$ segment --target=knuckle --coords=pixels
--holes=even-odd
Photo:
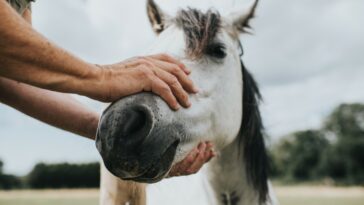
[[[181,73],[182,71],[179,66],[175,65],[173,65],[171,69],[171,72],[176,75],[182,74]]]
[[[165,53],[161,53],[163,54],[160,54],[160,57],[167,59],[170,59],[171,57],[171,56]]]
[[[140,66],[139,68],[142,74],[146,76],[150,76],[149,75],[154,73],[149,69],[147,68],[149,67],[144,66]]]
[[[169,81],[171,85],[171,86],[176,87],[181,87],[179,86],[180,84],[178,80],[175,76],[172,76]]]
[[[149,59],[150,58],[144,57],[138,57],[138,62],[142,65],[148,66],[152,66],[152,64]]]
[[[155,78],[152,79],[155,81],[152,82],[154,86],[159,92],[162,95],[167,95],[171,93],[171,90],[168,85],[162,82],[161,82],[153,79],[157,79]]]
[[[146,60],[146,57],[142,56],[139,56],[135,58],[140,62],[142,62]]]
[[[139,71],[141,72],[141,76],[143,79],[147,79],[151,81],[154,81],[155,79],[154,74],[151,70],[146,68],[143,68]]]
[[[165,94],[167,94],[171,93],[171,91],[169,87],[164,85],[165,86],[161,86],[161,92]]]
[[[135,57],[135,59],[137,62],[142,64],[145,60],[145,57],[141,56],[137,56],[139,57]]]

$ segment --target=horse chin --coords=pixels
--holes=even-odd
[[[160,181],[167,175],[169,171],[172,166],[177,147],[178,147],[179,141],[175,141],[172,145],[171,144],[158,160],[157,158],[152,165],[148,168],[147,168],[145,172],[140,175],[136,177],[123,178],[123,180],[129,180],[137,182],[146,183],[155,183]]]
[[[132,181],[143,183],[155,183],[161,181],[168,173],[173,164],[176,153],[177,148],[179,144],[179,140],[175,140],[175,141],[165,148],[165,150],[159,155],[149,154],[149,157],[144,157],[140,162],[135,162],[124,160],[118,162],[120,163],[116,163],[118,156],[114,155],[117,158],[105,158],[104,161],[105,166],[113,175],[118,177],[123,180],[127,180]],[[123,167],[124,164],[129,164],[130,168]],[[145,151],[146,150],[148,152],[146,147]]]

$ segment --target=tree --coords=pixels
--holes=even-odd
[[[100,170],[99,163],[81,164],[70,164],[66,163],[60,164],[52,164],[48,165],[41,163],[37,164],[28,176],[28,183],[31,188],[95,188],[99,186]]]
[[[364,136],[364,104],[342,104],[332,112],[332,113],[326,120],[324,126],[324,130],[335,134],[338,140],[343,140],[345,141],[355,139],[362,139]]]
[[[320,167],[321,172],[338,181],[350,184],[364,184],[364,109],[364,105],[360,104],[343,104],[333,111],[333,112],[326,120],[324,127],[324,131],[330,136],[334,137],[333,143],[329,150],[328,149]]]
[[[318,164],[319,166],[322,154],[329,144],[328,140],[325,138],[322,132],[314,130],[308,130],[293,133],[282,140],[272,151],[272,155],[274,166],[273,174],[274,172],[278,176],[283,176],[287,179],[302,180],[306,180],[316,178],[317,176]]]
[[[3,171],[3,163],[0,159],[0,175],[2,175]]]
[[[3,163],[0,159],[0,189],[4,189],[7,190],[16,188],[20,188],[21,186],[21,182],[16,176],[3,174]]]

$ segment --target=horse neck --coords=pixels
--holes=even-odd
[[[209,165],[208,178],[211,185],[213,189],[217,200],[219,205],[258,205],[259,201],[258,192],[254,188],[252,184],[248,180],[246,170],[246,166],[243,159],[243,150],[239,149],[239,141],[238,137],[235,141],[222,150],[218,156],[214,159],[213,159]]]

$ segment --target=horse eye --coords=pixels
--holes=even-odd
[[[222,59],[226,57],[226,55],[227,55],[225,50],[226,50],[225,46],[220,44],[212,44],[214,45],[210,45],[207,49],[206,54],[212,57]]]

